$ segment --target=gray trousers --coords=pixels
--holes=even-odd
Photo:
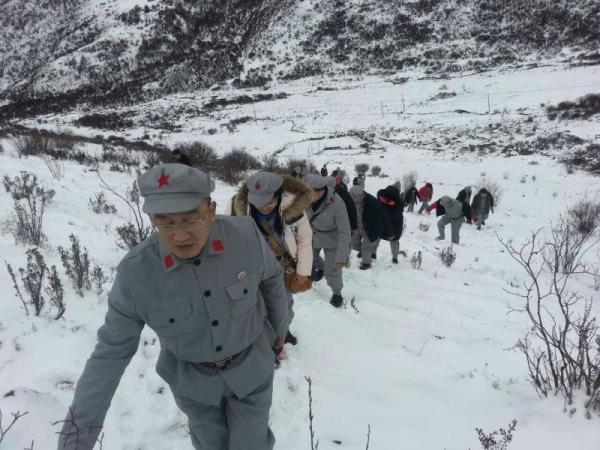
[[[409,203],[408,206],[407,211],[409,212],[413,212],[414,210],[415,203]]]
[[[288,314],[289,324],[291,324],[295,315],[294,310],[293,312],[294,299],[292,293],[286,288],[286,295],[288,299]]]
[[[392,240],[391,242],[390,240],[390,245],[391,251],[393,258],[397,258],[399,254],[400,250],[399,240]]]
[[[422,214],[430,205],[428,200],[426,200],[422,202],[421,206],[418,211],[418,214]]]
[[[475,223],[479,225],[480,223],[488,219],[489,213],[484,210],[479,210],[477,211],[473,211],[475,218]]]
[[[379,245],[380,240],[378,239],[375,241],[370,241],[364,230],[360,230],[352,236],[351,241],[351,246],[353,250],[361,252],[362,260],[363,264],[371,264],[372,260],[372,254],[375,254]]]
[[[444,215],[439,219],[438,224],[439,236],[441,240],[445,239],[445,225],[451,224],[452,243],[459,244],[460,238],[459,232],[461,227],[464,222],[464,217],[462,216],[452,219],[448,215]]]
[[[325,249],[313,248],[313,268],[323,270],[324,276],[333,293],[341,295],[343,284],[342,271],[336,268],[336,258],[337,250],[336,248],[330,249]],[[320,255],[321,250],[323,250],[325,259],[323,259]]]
[[[188,417],[192,444],[196,450],[272,450],[275,442],[275,438],[269,427],[269,414],[272,401],[273,379],[275,375],[271,374],[266,381],[241,400],[230,391],[225,393],[219,406],[201,404],[187,398],[175,396],[175,401],[178,406]]]

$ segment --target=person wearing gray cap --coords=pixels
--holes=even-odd
[[[335,180],[315,174],[309,174],[302,180],[313,189],[313,204],[306,210],[313,230],[313,280],[318,282],[324,275],[333,293],[330,302],[334,307],[341,307],[343,303],[342,291],[343,287],[342,269],[346,266],[350,252],[351,229],[347,211],[344,201],[335,193],[334,188]],[[319,254],[323,249],[325,258],[324,261]]]
[[[294,316],[293,307],[294,300],[292,294],[308,290],[311,286],[310,278],[313,258],[312,245],[312,230],[305,211],[312,202],[312,189],[301,181],[293,177],[260,171],[254,174],[241,186],[232,203],[233,209],[232,214],[238,216],[250,215],[254,219],[269,245],[284,268],[289,305],[289,316],[290,325]],[[285,342],[293,345],[297,345],[297,338],[288,330]]]
[[[216,450],[272,450],[275,440],[269,426],[275,359],[274,348],[282,348],[288,326],[288,307],[281,267],[252,219],[216,216],[216,204],[209,199],[216,183],[207,175],[198,169],[179,164],[163,164],[146,171],[137,180],[144,201],[143,211],[149,215],[155,232],[126,255],[118,266],[115,281],[108,297],[108,309],[104,323],[99,330],[97,344],[77,384],[74,399],[59,435],[58,450],[92,450],[123,372],[137,350],[141,332],[146,324],[158,335],[161,349],[156,366],[157,372],[169,385],[179,408],[188,416],[192,443],[195,449]]]

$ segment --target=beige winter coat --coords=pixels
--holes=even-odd
[[[297,260],[297,274],[304,276],[310,276],[312,269],[313,258],[312,247],[312,229],[305,211],[311,205],[311,188],[298,179],[283,175],[284,180],[282,186],[283,193],[279,212],[283,222],[284,240],[288,253]],[[233,200],[233,214],[237,216],[249,215],[248,190],[244,183]]]

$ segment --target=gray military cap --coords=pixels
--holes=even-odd
[[[249,177],[246,183],[248,190],[248,201],[256,207],[260,208],[270,201],[271,201],[275,193],[279,190],[283,183],[283,178],[280,176],[272,173],[260,171]]]
[[[320,190],[328,186],[329,182],[329,178],[316,174],[307,174],[303,179],[304,182],[314,190]]]
[[[183,212],[194,210],[203,200],[209,198],[215,187],[215,182],[204,172],[196,168],[181,164],[164,164],[153,167],[138,177],[138,184],[141,194],[144,199],[143,211],[148,214],[165,214]]]

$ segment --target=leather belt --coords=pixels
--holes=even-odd
[[[213,362],[202,362],[196,363],[203,367],[214,369],[225,369],[235,360],[242,355],[246,349],[245,349],[240,352],[224,359],[219,361]]]

